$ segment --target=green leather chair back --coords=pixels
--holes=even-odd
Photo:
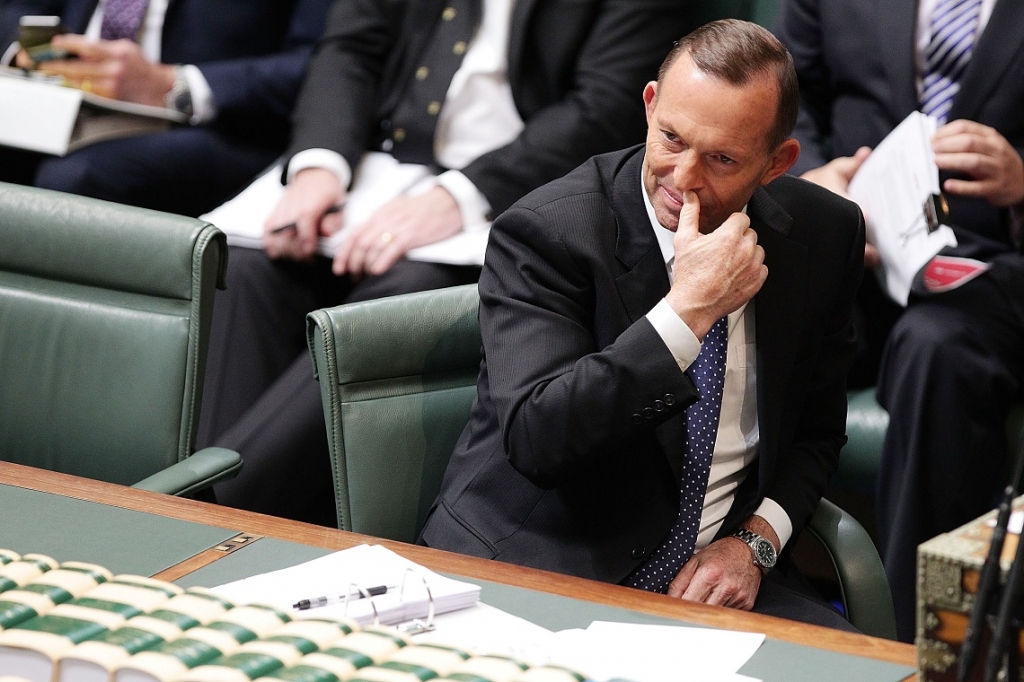
[[[0,459],[122,484],[134,484],[186,458],[192,453],[204,365],[205,348],[215,286],[222,281],[226,258],[224,235],[213,226],[197,220],[32,188],[0,184]]]
[[[782,0],[706,0],[695,5],[696,19],[701,23],[724,18],[734,17],[752,21],[770,29],[773,23],[779,4]]]
[[[477,316],[478,298],[475,284],[349,305],[310,313],[307,322],[307,334],[321,388],[332,461],[339,528],[413,543],[438,490],[451,452],[468,419],[475,395],[481,355]]]

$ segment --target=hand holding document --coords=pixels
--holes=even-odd
[[[936,129],[935,119],[914,111],[884,139],[862,165],[850,183],[848,192],[870,218],[867,237],[879,250],[882,261],[880,276],[889,295],[898,303],[906,306],[913,282],[918,274],[942,248],[958,244],[952,230],[946,223],[938,176],[931,141]]]

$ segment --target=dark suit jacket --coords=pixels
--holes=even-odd
[[[875,146],[904,118],[919,107],[915,83],[914,51],[917,9],[915,0],[788,0],[781,5],[775,32],[792,52],[800,82],[802,105],[796,136],[804,149],[793,173],[820,166],[831,158],[853,154],[860,145]],[[962,87],[955,100],[948,120],[970,119],[997,129],[1020,153],[1024,153],[1024,3],[1017,0],[998,0],[961,81]],[[993,241],[990,251],[1008,248],[1008,213],[983,201],[949,196],[953,222],[961,239],[965,230]]]
[[[290,115],[315,42],[322,35],[330,0],[170,0],[162,33],[162,62],[172,64],[193,64],[199,67],[212,89],[218,110],[218,119],[212,127],[246,144],[283,145],[287,142]],[[17,39],[18,18],[28,14],[58,14],[69,30],[76,33],[84,32],[99,0],[12,0],[0,12],[0,50]]]
[[[646,82],[652,79],[672,43],[691,28],[689,4],[673,0],[517,0],[513,13],[509,45],[509,79],[515,103],[527,128],[510,144],[480,157],[462,171],[488,199],[495,214],[500,213],[526,192],[565,173],[594,154],[642,141],[646,129],[641,93]],[[350,0],[337,3],[328,21],[327,32],[314,57],[295,115],[295,131],[288,155],[312,148],[337,150],[354,168],[365,150],[377,148],[388,125],[387,120],[414,70],[444,6],[442,0]]]
[[[697,399],[696,390],[645,316],[670,289],[665,265],[642,200],[641,185],[642,147],[593,158],[569,175],[528,195],[494,222],[480,286],[480,318],[485,357],[471,419],[457,446],[421,538],[430,546],[612,582],[620,582],[664,539],[678,513],[686,407]],[[853,347],[851,306],[862,268],[863,226],[856,206],[804,181],[785,176],[756,192],[747,207],[769,270],[767,282],[755,298],[758,406],[760,441],[758,461],[739,491],[719,535],[731,533],[768,495],[782,506],[799,532],[817,504],[845,442],[845,378]]]

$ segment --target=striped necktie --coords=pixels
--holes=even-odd
[[[699,355],[687,370],[701,397],[686,410],[687,428],[687,449],[681,485],[679,515],[668,536],[646,561],[624,580],[622,584],[655,592],[666,593],[670,583],[693,554],[697,538],[706,495],[721,409],[725,376],[728,328],[726,316],[715,323],[705,337]]]
[[[106,40],[128,39],[134,41],[142,24],[148,4],[148,0],[107,0],[104,9],[101,27],[101,39]]]
[[[959,81],[971,58],[976,37],[982,0],[938,0],[930,21],[931,38],[925,54],[925,68],[921,101],[922,111],[937,118],[940,125],[946,122],[953,100],[960,88]]]

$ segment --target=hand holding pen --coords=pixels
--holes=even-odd
[[[296,230],[298,226],[297,222],[293,221],[273,228],[268,231],[272,234],[278,234],[290,230]],[[342,201],[331,206],[323,212],[323,216],[339,213],[343,210],[346,202]]]

